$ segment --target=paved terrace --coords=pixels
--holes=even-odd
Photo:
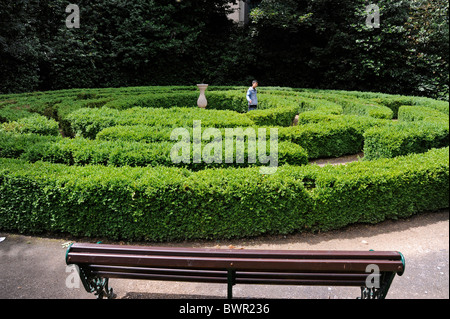
[[[231,248],[240,249],[344,250],[395,250],[403,253],[406,260],[406,271],[402,277],[396,276],[387,297],[391,299],[398,299],[449,298],[449,210],[437,212],[420,214],[409,219],[396,221],[388,221],[375,225],[354,225],[338,231],[315,234],[298,234],[286,236],[272,236],[243,240],[209,241],[186,242],[155,245],[162,246]],[[66,281],[71,272],[71,267],[66,271],[65,259],[66,245],[70,242],[96,242],[103,239],[50,238],[25,236],[0,232],[0,299],[48,299],[94,299],[95,295],[86,293],[83,288],[67,288]],[[110,279],[110,285],[120,299],[186,299],[226,298],[226,285],[220,284],[188,283]],[[236,285],[233,290],[235,298],[329,299],[354,299],[360,295],[359,288],[280,286]],[[102,240],[106,244],[118,243]],[[149,245],[149,243],[132,243],[137,244]]]

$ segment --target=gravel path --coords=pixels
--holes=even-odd
[[[358,161],[364,157],[364,153],[357,153],[359,154],[344,156],[337,158],[320,159],[312,160],[311,159],[310,164],[316,164],[322,167],[326,165],[345,165],[345,164]]]

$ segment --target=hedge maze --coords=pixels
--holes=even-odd
[[[337,229],[355,223],[375,223],[388,219],[404,218],[415,214],[449,207],[449,103],[426,98],[389,95],[377,93],[276,88],[259,89],[260,110],[246,113],[245,87],[210,87],[207,92],[208,106],[206,111],[195,106],[198,96],[197,87],[136,87],[108,89],[81,89],[6,95],[0,95],[0,230],[34,234],[47,232],[135,241],[173,241],[191,239],[216,239]],[[249,157],[250,142],[248,138],[236,139],[232,163],[223,161],[195,163],[195,149],[191,147],[188,162],[173,163],[171,151],[177,142],[172,136],[175,128],[184,128],[192,138],[194,121],[201,121],[201,134],[212,128],[224,139],[228,130],[253,129],[259,136],[266,133],[267,143],[255,147],[268,153],[272,142],[269,138],[269,130],[278,129],[278,168],[275,174],[261,174],[259,167],[267,164],[258,157],[252,162]],[[345,165],[320,167],[308,163],[315,159],[362,153],[363,160]],[[226,153],[225,143],[218,145],[220,157]],[[207,138],[201,141],[204,152],[211,141]],[[298,126],[292,123],[298,114]]]

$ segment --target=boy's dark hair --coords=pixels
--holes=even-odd
[[[258,83],[259,84],[257,80],[253,80],[252,83],[253,84]]]

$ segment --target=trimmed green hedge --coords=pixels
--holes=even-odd
[[[423,106],[401,106],[399,109],[399,121],[411,122],[416,121],[423,121],[447,124],[448,127],[449,119],[449,115],[432,108]]]
[[[300,114],[299,119],[299,126],[292,127],[278,127],[278,136],[280,141],[288,141],[299,145],[307,151],[310,159],[329,157],[338,157],[343,155],[360,153],[363,149],[364,143],[364,133],[369,127],[386,125],[389,121],[360,116],[346,115],[342,116],[326,114],[319,112],[305,112]],[[98,140],[110,140],[137,141],[144,142],[169,141],[172,128],[157,126],[138,125],[136,126],[115,126],[104,129],[96,135]],[[225,136],[225,130],[221,129],[223,139]],[[192,136],[192,127],[188,129]],[[203,132],[207,127],[202,127]],[[259,111],[254,111],[250,113],[256,113]],[[253,127],[256,131],[258,127]]]
[[[301,101],[301,111],[304,112],[313,111],[327,114],[331,114],[338,115],[343,114],[343,106],[336,103],[325,100],[317,99],[306,98],[302,98]]]
[[[256,125],[263,126],[280,126],[287,127],[292,125],[295,117],[298,113],[298,108],[294,106],[281,107],[270,109],[258,110],[249,112],[245,115]]]
[[[375,127],[368,130],[364,133],[365,144],[364,148],[365,160],[371,160],[381,158],[390,158],[402,155],[406,155],[412,153],[422,153],[427,151],[432,148],[440,148],[449,146],[449,130],[441,125],[423,121],[416,121],[413,126],[409,123],[401,123],[389,125],[381,127]]]
[[[264,234],[285,234],[297,231],[322,231],[335,229],[358,222],[375,223],[391,218],[407,217],[420,212],[449,207],[449,148],[430,151],[424,154],[354,163],[344,166],[327,166],[323,168],[316,166],[283,166],[273,175],[262,175],[257,168],[206,170],[194,173],[183,169],[162,167],[154,168],[118,168],[99,166],[78,167],[40,162],[32,164],[20,160],[0,159],[0,229],[7,231],[16,231],[36,234],[48,231],[66,233],[77,236],[105,237],[114,239],[159,241],[197,239],[239,238]]]
[[[331,94],[344,95],[348,97],[355,97],[359,99],[363,99],[367,102],[373,102],[379,105],[383,105],[389,108],[393,111],[393,118],[398,118],[399,108],[405,105],[412,106],[423,106],[435,109],[445,114],[449,114],[449,102],[447,101],[435,100],[430,98],[413,96],[392,95],[390,94],[370,92],[346,91],[335,91],[313,90],[303,90],[301,91],[312,92],[317,96],[319,93],[321,96]]]
[[[235,111],[241,113],[246,113],[248,110],[248,103],[246,99],[246,90],[236,91],[214,91],[214,88],[208,88],[205,94],[207,99],[208,103],[207,109],[222,110],[230,110]],[[197,105],[198,93],[196,93],[196,101],[195,105]]]
[[[35,134],[27,133],[29,134],[19,134],[8,132],[4,132],[0,131],[0,157],[7,158],[20,158],[24,152],[28,151],[34,146],[44,144],[42,143],[51,144],[55,143],[61,140],[61,137],[47,136],[43,136]]]
[[[0,107],[0,123],[3,123],[12,121],[16,121],[23,118],[31,116],[31,113],[26,110],[5,108]]]
[[[124,141],[136,141],[149,143],[154,142],[165,141],[169,141],[173,128],[169,127],[156,126],[140,125],[119,125],[117,126],[107,127],[99,132],[96,136],[96,140],[111,141],[121,140]],[[187,128],[192,135],[192,126],[191,128]],[[203,131],[206,128],[202,128]]]
[[[424,98],[395,96],[378,93],[276,88],[259,88],[260,110],[246,113],[245,87],[208,87],[208,109],[203,111],[196,106],[198,91],[195,86],[187,87],[144,87],[109,89],[81,89],[0,96],[0,122],[4,122],[0,134],[0,156],[12,159],[0,159],[0,230],[34,233],[50,231],[82,236],[96,236],[117,239],[163,241],[170,240],[228,238],[336,229],[357,222],[375,223],[388,218],[406,217],[419,212],[448,207],[449,173],[448,148],[434,149],[448,145],[448,103]],[[169,139],[174,128],[185,127],[192,134],[193,120],[201,120],[203,132],[208,127],[218,128],[224,137],[224,128],[257,128],[261,126],[279,128],[279,164],[295,164],[280,166],[274,175],[262,175],[258,167],[249,167],[245,162],[241,165],[189,165],[171,168],[170,151],[175,142]],[[361,152],[366,151],[365,161],[335,167],[306,165],[308,158],[334,157]],[[66,135],[79,137],[67,140],[55,135],[57,128],[54,121],[47,118],[55,119]],[[299,114],[299,127],[290,127],[295,114]],[[398,123],[392,123],[392,117],[400,119]],[[399,155],[420,152],[424,154]]]
[[[152,108],[193,107],[197,107],[197,101],[199,97],[199,93],[197,90],[193,91],[179,91],[173,92],[169,89],[159,92],[155,92],[134,96],[136,95],[126,95],[105,104],[104,107],[112,108],[120,110],[124,110],[135,107]],[[242,113],[247,112],[248,107],[248,103],[246,99],[246,92],[242,90],[240,91],[233,90],[227,91],[220,90],[216,91],[210,91],[215,88],[213,87],[207,90],[205,94],[208,102],[208,109],[221,110],[230,110]]]
[[[361,99],[355,96],[347,95],[345,92],[339,93],[332,91],[323,91],[311,92],[305,91],[307,92],[299,92],[300,99],[304,99],[310,103],[310,99],[315,99],[327,101],[342,106],[342,114],[353,115],[368,116],[380,119],[392,119],[394,116],[394,111],[386,106],[373,101],[369,101],[365,99]],[[333,106],[333,114],[340,114],[339,107]]]
[[[337,157],[349,154],[355,154],[361,152],[364,146],[364,132],[369,128],[378,125],[384,125],[385,121],[369,117],[347,116],[338,116],[319,113],[310,113],[307,118],[300,114],[300,121],[303,125],[292,127],[279,129],[279,138],[282,140],[290,141],[299,145],[305,149],[311,159],[333,157]]]
[[[0,124],[0,132],[2,131],[20,133],[34,133],[44,135],[50,135],[55,136],[59,135],[59,125],[55,120],[46,118],[47,117],[37,114],[31,116],[18,119],[19,120],[6,123]]]
[[[246,115],[231,111],[211,110],[205,110],[198,108],[174,108],[166,109],[160,108],[156,109],[150,108],[141,108],[137,107],[121,111],[104,107],[97,109],[92,109],[84,108],[71,113],[66,118],[76,135],[88,138],[94,139],[99,132],[105,128],[120,125],[138,125],[142,124],[152,126],[185,127],[193,126],[193,120],[202,121],[202,126],[223,128],[228,127],[245,127],[254,125],[254,122],[249,119]]]
[[[195,107],[197,104],[197,100],[200,95],[196,92],[179,92],[177,93],[153,93],[144,95],[132,96],[126,96],[121,98],[115,99],[107,103],[103,106],[114,109],[123,110],[129,109],[134,107],[153,108],[160,108],[183,107]]]
[[[31,162],[42,161],[72,165],[84,165],[95,164],[117,166],[173,166],[184,167],[194,170],[200,170],[209,167],[245,167],[259,165],[263,166],[271,163],[260,163],[258,146],[256,143],[256,163],[250,163],[248,159],[248,146],[246,142],[243,149],[238,153],[237,146],[233,146],[233,163],[226,163],[225,139],[219,147],[222,151],[222,159],[220,163],[193,162],[193,146],[189,145],[190,151],[189,158],[191,163],[173,163],[171,156],[171,151],[176,142],[168,141],[153,143],[145,143],[120,141],[103,141],[80,138],[71,139],[50,137],[46,138],[30,134],[16,134],[0,132],[0,157],[9,158],[19,158]],[[304,165],[308,163],[308,156],[305,150],[296,144],[281,141],[278,145],[278,164]],[[267,139],[265,154],[270,155],[270,140]],[[242,163],[238,163],[236,154],[243,154]],[[202,151],[205,152],[205,147],[208,142],[202,141]]]
[[[366,131],[364,135],[365,142],[364,151],[366,160],[371,160],[381,158],[389,158],[412,153],[422,153],[427,151],[432,148],[439,148],[449,146],[449,116],[433,108],[415,105],[413,106],[400,106],[398,110],[398,115],[399,123],[395,123],[382,127],[375,127]]]

